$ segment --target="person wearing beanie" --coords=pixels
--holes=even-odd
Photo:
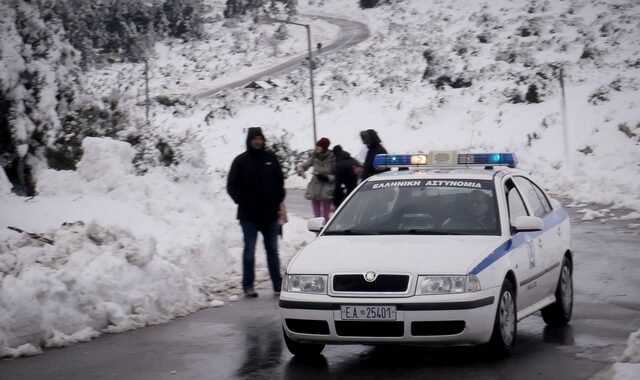
[[[249,128],[246,141],[246,151],[237,156],[232,162],[227,181],[227,191],[233,200],[238,205],[237,214],[244,238],[242,286],[246,297],[254,297],[258,295],[254,288],[255,272],[255,250],[258,231],[262,234],[267,257],[267,263],[272,282],[274,294],[279,295],[281,287],[281,277],[277,243],[278,242],[279,220],[281,216],[281,205],[285,199],[284,178],[280,164],[274,154],[265,150],[265,138],[260,127]]]
[[[333,152],[329,150],[330,142],[328,138],[324,137],[316,142],[315,150],[307,161],[298,167],[298,174],[304,178],[306,178],[305,172],[313,166],[313,176],[307,187],[305,198],[312,201],[312,206],[315,217],[324,217],[326,221],[329,219],[332,207],[332,198],[334,187],[334,175],[333,171],[335,162]]]

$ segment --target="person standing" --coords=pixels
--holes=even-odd
[[[368,138],[368,134],[366,130],[362,130],[359,134],[362,144],[360,149],[354,158],[359,161],[358,162],[362,163],[365,162],[368,149],[367,142]]]
[[[367,145],[368,149],[365,160],[363,171],[362,180],[364,180],[373,175],[387,170],[378,170],[373,166],[374,159],[377,154],[386,154],[387,150],[382,146],[381,141],[376,131],[372,129],[369,129],[365,131],[366,133],[366,138],[363,139]]]
[[[314,214],[315,217],[324,217],[326,221],[329,219],[332,207],[332,196],[334,188],[334,177],[333,173],[334,165],[334,156],[332,151],[328,149],[330,145],[330,141],[326,136],[317,141],[314,151],[309,159],[298,167],[298,175],[306,178],[305,172],[313,166],[313,176],[307,187],[305,198],[311,200]]]
[[[358,182],[358,172],[361,168],[361,164],[356,159],[351,156],[349,152],[344,151],[340,145],[335,145],[333,149],[335,160],[335,170],[334,168],[335,182],[333,196],[333,204],[336,209],[356,187]]]
[[[262,234],[267,257],[267,263],[275,295],[280,294],[281,284],[281,277],[277,243],[279,226],[279,213],[281,205],[285,198],[284,177],[279,163],[275,155],[265,150],[265,138],[260,127],[249,128],[246,141],[247,149],[233,160],[229,173],[227,183],[227,190],[234,202],[238,205],[237,216],[242,229],[244,238],[242,286],[246,297],[258,297],[254,287],[255,271],[255,250],[258,231]]]

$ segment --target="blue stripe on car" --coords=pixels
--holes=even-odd
[[[499,246],[479,263],[469,274],[476,275],[478,274],[508,253],[526,243],[525,234],[527,234],[532,238],[539,236],[546,231],[559,224],[565,220],[568,216],[567,211],[563,209],[559,209],[543,218],[543,231],[521,232],[517,233],[511,238]]]

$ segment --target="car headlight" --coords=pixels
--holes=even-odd
[[[326,283],[327,285],[327,276],[317,275],[285,275],[283,281],[283,289],[288,292],[307,293],[326,293],[327,291]]]
[[[481,290],[480,283],[477,277],[471,275],[469,276],[419,276],[416,293],[417,295],[434,294],[449,294],[456,293],[473,292]]]

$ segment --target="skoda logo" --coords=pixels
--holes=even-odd
[[[364,278],[367,282],[371,282],[375,281],[377,277],[377,273],[373,271],[369,271],[364,274]]]

